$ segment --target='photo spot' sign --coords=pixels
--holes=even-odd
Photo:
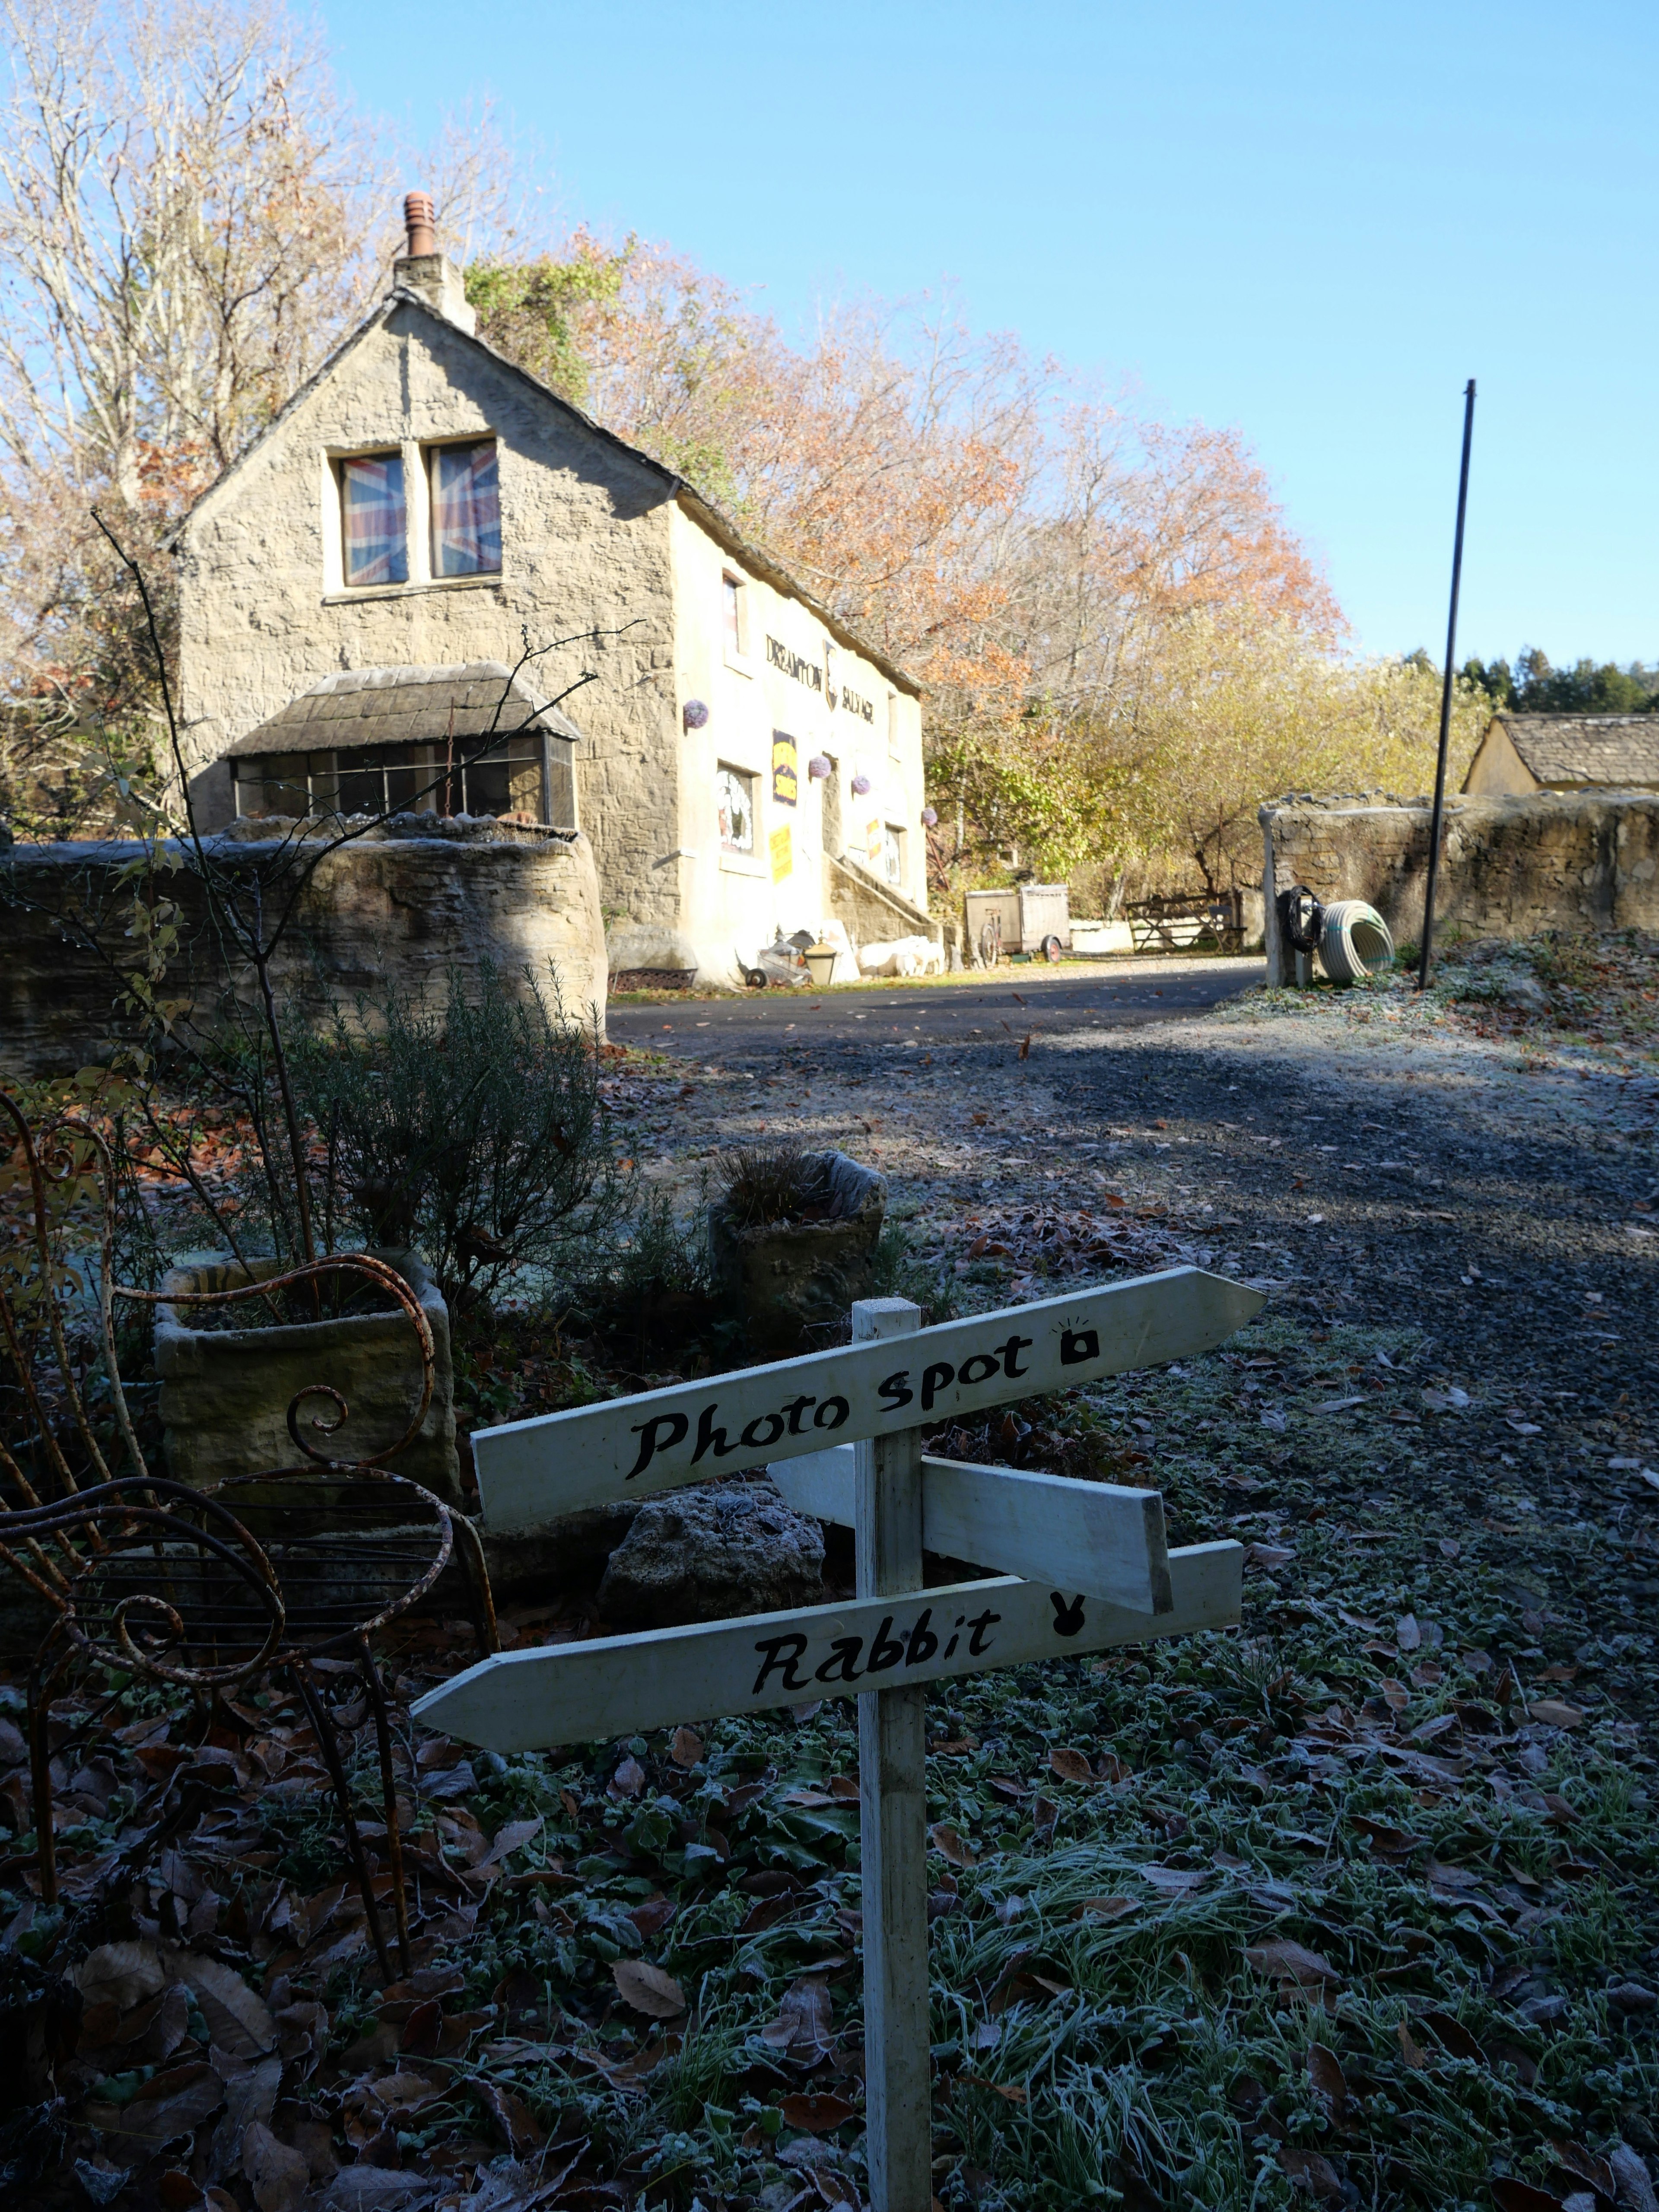
[[[524,1531],[581,1508],[652,1492],[824,1449],[839,1442],[881,1437],[979,1414],[999,1405],[1210,1350],[1251,1320],[1265,1301],[1260,1292],[1194,1267],[1183,1267],[918,1331],[902,1341],[872,1341],[475,1432],[472,1442],[485,1524],[493,1535]]]

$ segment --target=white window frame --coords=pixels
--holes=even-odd
[[[721,593],[720,612],[721,647],[724,665],[733,672],[751,678],[754,672],[749,650],[750,624],[747,580],[733,569],[725,568],[721,572]],[[728,593],[735,592],[737,641],[734,646],[727,630]]]
[[[758,878],[768,874],[768,866],[760,796],[763,780],[759,772],[726,758],[716,761],[714,799],[715,815],[715,840],[721,872]],[[719,827],[720,779],[730,776],[745,787],[751,827],[751,846],[747,851],[728,845]]]

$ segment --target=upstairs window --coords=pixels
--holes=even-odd
[[[741,586],[738,580],[728,574],[722,578],[724,638],[726,654],[732,658],[741,658],[743,650]]]
[[[439,447],[431,453],[434,574],[440,579],[500,573],[501,552],[496,443],[491,440],[470,444]]]
[[[408,578],[405,490],[401,453],[390,453],[345,459],[338,465],[341,497],[343,582],[348,588],[407,583]]]

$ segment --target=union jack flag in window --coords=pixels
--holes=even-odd
[[[402,455],[392,453],[343,460],[340,467],[342,500],[344,582],[350,587],[404,583],[408,579],[404,487]]]
[[[493,440],[465,446],[441,447],[433,453],[433,471],[434,574],[444,578],[499,572],[501,565],[501,534],[496,447]]]

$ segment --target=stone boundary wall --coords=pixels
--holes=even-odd
[[[545,988],[550,967],[570,1018],[603,1023],[607,983],[604,929],[593,854],[586,836],[516,828],[490,820],[403,816],[325,858],[307,887],[272,969],[280,999],[300,1010],[398,987],[432,1002],[442,998],[453,972],[474,973],[487,961],[511,977],[532,972]],[[126,933],[132,896],[118,878],[144,852],[134,842],[15,845],[0,854],[0,1072],[11,1078],[68,1073],[95,1059],[112,1036],[116,975],[136,963],[136,947]],[[157,876],[157,892],[184,909],[184,949],[169,968],[161,994],[207,1006],[232,988],[246,996],[252,977],[232,972],[210,923],[202,879],[185,866]],[[207,842],[210,851],[247,885],[261,876],[280,891],[283,869],[292,866],[297,823],[264,821]]]
[[[1518,939],[1550,930],[1642,929],[1659,933],[1659,793],[1541,793],[1516,798],[1448,798],[1437,898],[1437,936]],[[1285,981],[1291,966],[1278,927],[1275,891],[1304,883],[1321,899],[1364,898],[1383,916],[1398,944],[1421,942],[1431,811],[1428,799],[1407,801],[1296,798],[1262,806],[1267,979],[1272,985]]]

